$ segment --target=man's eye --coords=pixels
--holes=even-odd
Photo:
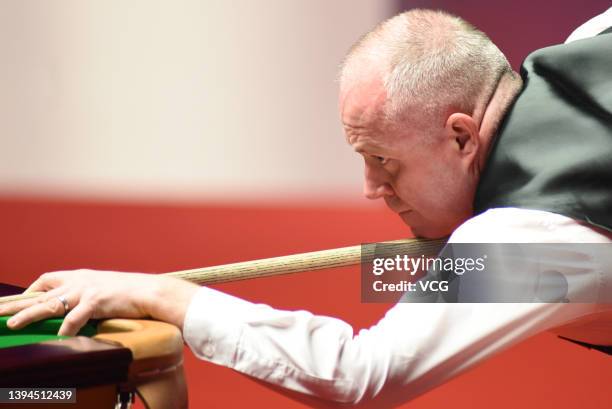
[[[387,163],[389,159],[381,156],[374,156],[374,157],[379,163],[383,165]]]

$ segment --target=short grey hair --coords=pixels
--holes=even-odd
[[[363,64],[370,64],[379,68],[387,94],[385,113],[390,120],[398,120],[405,114],[407,109],[417,107],[419,114],[438,115],[449,106],[469,114],[473,113],[479,101],[488,101],[495,89],[500,78],[506,73],[512,73],[512,69],[505,56],[485,34],[461,18],[441,11],[413,9],[383,22],[363,37],[351,48],[341,67],[340,80],[341,86],[358,77]]]

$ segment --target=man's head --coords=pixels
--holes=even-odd
[[[480,173],[494,128],[503,115],[504,109],[496,99],[503,77],[515,78],[506,58],[485,35],[458,17],[431,10],[413,10],[394,17],[382,23],[353,46],[343,63],[340,79],[340,112],[348,142],[365,160],[364,194],[371,199],[384,198],[388,206],[400,215],[418,237],[439,237],[447,235],[472,215],[472,202]]]

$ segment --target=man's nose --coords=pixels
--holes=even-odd
[[[387,182],[382,174],[384,171],[376,170],[372,169],[371,167],[366,165],[364,183],[364,196],[369,199],[373,200],[385,197],[386,196],[392,196],[394,192],[391,186]]]

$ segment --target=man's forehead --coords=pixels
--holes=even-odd
[[[340,102],[341,116],[343,123],[347,126],[362,126],[379,118],[384,113],[383,108],[386,101],[387,94],[380,76],[372,73],[364,74],[351,80],[349,84],[345,84],[340,95]]]

